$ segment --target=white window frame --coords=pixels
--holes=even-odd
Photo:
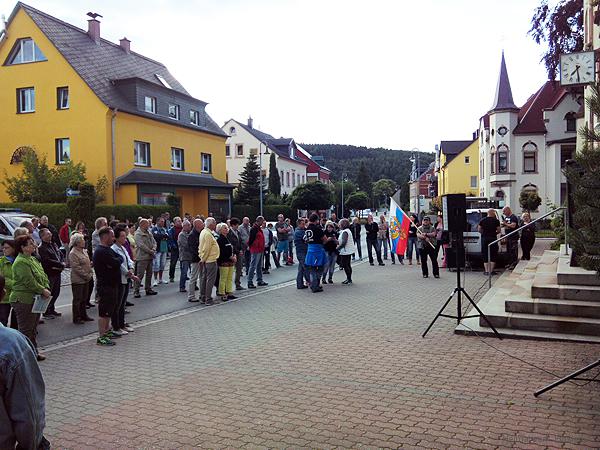
[[[181,171],[185,170],[184,167],[184,150],[185,149],[172,147],[171,150],[171,169]],[[179,154],[179,158],[176,157],[177,154]]]
[[[56,138],[55,141],[55,161],[57,165],[61,165],[66,164],[71,160],[70,155],[70,138]],[[66,159],[64,156],[66,150]],[[64,147],[66,143],[66,148]]]
[[[17,89],[17,91],[18,113],[22,114],[25,113],[31,113],[35,112],[35,87],[28,87],[26,88],[21,88]]]
[[[37,45],[33,39],[29,38],[19,39],[12,52],[10,61],[8,65],[13,65],[31,63],[36,62],[47,61],[47,59],[41,50]],[[24,49],[25,45],[31,43],[31,59],[24,60],[23,57],[25,53]],[[21,56],[17,61],[17,55]]]
[[[149,167],[151,166],[150,151],[150,143],[141,141],[134,141],[134,166]],[[142,161],[143,158],[146,161]]]
[[[58,87],[57,90],[57,109],[60,110],[68,110],[70,107],[70,103],[69,88],[68,86],[64,86],[62,87]]]
[[[176,104],[169,103],[168,106],[168,115],[170,119],[175,120],[179,120],[180,118],[180,106]]]
[[[144,111],[152,114],[156,114],[157,112],[157,101],[156,97],[150,96],[145,96],[144,105]]]
[[[192,125],[199,126],[200,124],[200,116],[199,111],[195,110],[190,110],[190,122]]]
[[[204,173],[212,173],[212,154],[208,153],[201,153],[201,172]],[[208,163],[208,168],[206,168],[205,163],[205,158],[207,159]]]
[[[244,145],[242,144],[236,144],[236,155],[237,157],[241,157],[244,156]],[[240,151],[241,148],[241,153]]]
[[[471,176],[470,179],[470,187],[473,188],[477,188],[477,184],[478,180],[476,179],[479,177],[475,176]]]
[[[464,156],[464,163],[466,164],[470,164],[470,156]]]

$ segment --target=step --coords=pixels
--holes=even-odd
[[[505,338],[540,340],[552,340],[574,342],[596,343],[600,345],[600,337],[596,336],[575,334],[543,332],[543,331],[526,330],[507,328],[496,328],[502,337]],[[455,329],[455,333],[472,336],[496,336],[491,328],[479,326],[479,318],[469,318],[462,321]]]
[[[550,298],[512,297],[505,301],[505,311],[513,313],[546,315],[593,318],[600,319],[600,302],[554,299]]]
[[[535,298],[543,298],[584,301],[600,302],[600,286],[567,284],[559,284],[557,275],[540,274],[535,277],[532,287],[531,295]]]
[[[572,267],[569,265],[570,261],[570,255],[565,255],[561,254],[558,261],[557,274],[557,280],[559,285],[600,286],[600,276],[595,272],[584,269],[580,267]]]

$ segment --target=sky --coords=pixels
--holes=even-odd
[[[27,4],[86,30],[88,10],[102,14],[101,37],[117,43],[124,36],[131,40],[132,50],[163,63],[193,96],[209,103],[206,111],[221,125],[231,117],[243,122],[252,115],[255,127],[276,137],[293,137],[297,142],[349,144],[408,150],[432,151],[441,140],[469,140],[478,126],[478,119],[491,108],[503,48],[515,103],[520,106],[548,79],[540,58],[543,50],[527,34],[533,12],[540,0],[189,0],[112,0],[75,2],[71,0],[26,0]],[[16,3],[11,0],[0,0],[0,13],[9,16]]]

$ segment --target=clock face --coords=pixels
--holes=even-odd
[[[588,52],[581,52],[569,54],[562,54],[560,57],[560,79],[561,85],[574,85],[592,83],[595,79],[595,64],[594,51]]]

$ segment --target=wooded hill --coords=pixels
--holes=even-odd
[[[394,150],[382,148],[373,148],[336,144],[299,144],[314,156],[322,156],[324,160],[324,165],[332,171],[331,177],[333,181],[340,180],[342,172],[346,172],[350,181],[356,182],[360,165],[363,161],[370,172],[371,180],[375,181],[380,179],[387,178],[394,180],[400,186],[408,182],[412,166],[410,159],[413,152],[404,150]],[[434,154],[421,152],[420,157],[420,167],[427,167],[434,159]]]

